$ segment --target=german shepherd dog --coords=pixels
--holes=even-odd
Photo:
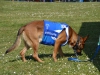
[[[33,50],[33,55],[31,56],[35,57],[33,58],[39,62],[43,62],[38,56],[38,50],[39,44],[42,40],[44,32],[44,20],[39,20],[41,21],[33,21],[29,23],[24,26],[21,27],[18,31],[17,36],[15,42],[5,53],[6,54],[10,52],[20,46],[21,40],[21,36],[22,34],[22,38],[24,41],[25,46],[20,53],[21,56],[23,61],[25,62],[26,61],[25,56],[26,51],[31,47]],[[54,47],[53,52],[53,56],[52,56],[55,62],[57,61],[57,55],[58,51],[61,57],[62,56],[64,55],[62,50],[61,47],[62,47],[61,45],[66,42],[67,38],[68,40],[67,44],[71,46],[75,51],[76,49],[76,53],[79,54],[81,54],[83,47],[84,49],[85,41],[87,40],[88,36],[84,37],[84,38],[80,36],[69,26],[68,32],[69,36],[70,37],[66,36],[66,28],[63,29],[59,34],[55,41],[54,45],[53,45]]]

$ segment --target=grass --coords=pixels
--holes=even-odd
[[[22,45],[16,50],[6,55],[4,55],[5,52],[7,48],[8,48],[12,45],[15,40],[16,35],[19,28],[27,23],[32,21],[35,20],[44,20],[42,19],[60,22],[64,22],[70,25],[78,34],[82,36],[86,36],[88,33],[90,36],[86,43],[86,45],[83,51],[83,55],[78,57],[80,58],[79,59],[85,60],[93,56],[94,51],[95,52],[98,40],[98,36],[100,35],[100,5],[98,2],[82,3],[76,3],[78,2],[73,3],[65,2],[67,3],[59,2],[50,3],[40,2],[20,2],[14,1],[16,2],[6,1],[0,1],[0,75],[99,75],[100,73],[100,64],[99,66],[100,60],[99,62],[100,56],[100,52],[93,62],[72,62],[67,60],[67,58],[72,56],[73,52],[73,50],[72,49],[68,47],[68,45],[63,47],[63,52],[65,53],[65,57],[63,58],[58,58],[58,62],[55,63],[52,58],[53,47],[52,46],[48,46],[40,45],[39,50],[39,56],[43,61],[44,59],[45,63],[39,63],[32,58],[32,54],[33,52],[32,50],[28,50],[26,54],[26,59],[28,60],[26,63],[22,62],[22,61],[19,54],[20,51],[23,47],[23,45]]]

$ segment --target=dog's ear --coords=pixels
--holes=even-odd
[[[89,36],[88,34],[87,36],[83,38],[84,42],[86,41]]]

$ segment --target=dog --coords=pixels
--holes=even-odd
[[[59,24],[56,24],[56,22],[49,21],[45,20],[36,20],[38,21],[33,21],[21,27],[18,31],[17,36],[15,42],[10,48],[6,50],[5,54],[6,54],[12,51],[18,47],[20,46],[21,40],[21,36],[22,34],[22,38],[24,41],[25,47],[21,50],[20,54],[23,61],[26,62],[25,55],[26,51],[31,47],[33,50],[33,58],[39,62],[45,62],[41,60],[38,56],[38,48],[40,43],[43,44],[44,44],[45,41],[48,40],[45,44],[46,45],[50,45],[54,46],[53,53],[53,55],[52,56],[55,62],[57,61],[57,54],[59,51],[60,56],[64,56],[63,52],[61,47],[67,44],[71,46],[76,52],[77,54],[81,54],[83,48],[84,48],[85,43],[86,39],[87,41],[88,35],[86,37],[82,37],[77,34],[70,26],[65,23],[61,23],[57,22]],[[49,26],[51,25],[55,27],[51,27],[51,29],[48,28],[50,28]],[[60,29],[56,28],[58,27],[62,27]],[[53,42],[51,42],[51,39],[53,39]],[[55,30],[53,31],[52,29],[54,28]],[[51,24],[53,23],[54,25]],[[48,23],[50,22],[50,24]],[[50,36],[51,34],[51,38]],[[52,32],[49,32],[50,31]]]

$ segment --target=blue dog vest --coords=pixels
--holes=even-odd
[[[50,21],[44,20],[44,30],[43,37],[41,43],[41,44],[50,45],[54,45],[55,43],[55,41],[60,33],[65,27],[66,31],[66,36],[67,36],[66,40],[67,40],[63,45],[62,43],[63,46],[67,44],[69,35],[68,28],[69,30],[69,26],[65,23],[54,22]]]

